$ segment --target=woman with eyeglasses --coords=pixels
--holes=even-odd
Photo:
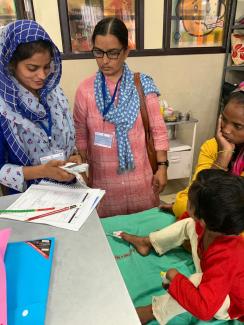
[[[28,20],[18,20],[2,28],[0,32],[0,183],[5,195],[25,191],[32,183],[36,183],[44,178],[62,182],[69,182],[75,177],[58,167],[68,160],[76,162],[80,161],[79,155],[73,156],[75,141],[75,131],[69,109],[68,101],[59,85],[61,74],[61,59],[59,51],[44,29],[34,21]]]
[[[128,30],[122,21],[114,17],[109,17],[102,20],[96,25],[92,36],[93,48],[92,52],[96,60],[99,70],[95,75],[81,82],[76,93],[74,112],[74,117],[76,133],[76,146],[84,162],[89,162],[89,186],[106,190],[105,196],[98,209],[99,217],[105,217],[124,214],[128,214],[145,210],[157,206],[159,202],[159,194],[165,187],[167,180],[167,159],[168,141],[166,127],[160,113],[158,98],[159,91],[150,77],[144,74],[140,74],[141,83],[146,99],[150,127],[153,135],[154,145],[157,153],[158,169],[153,176],[146,149],[144,128],[140,112],[140,99],[134,81],[134,74],[125,62],[129,52],[128,43]]]

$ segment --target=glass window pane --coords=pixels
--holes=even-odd
[[[103,18],[107,16],[116,16],[124,21],[129,31],[129,45],[132,49],[136,47],[135,36],[135,0],[126,0],[122,1],[118,0],[67,0],[68,8],[69,21],[71,42],[72,52],[77,53],[85,51],[90,51],[92,47],[91,40],[92,33],[97,22]]]
[[[179,0],[172,0],[171,33],[171,48],[198,47],[209,47],[222,46],[224,39],[224,32],[226,17],[226,1],[222,0]]]
[[[0,26],[4,26],[11,22],[16,20],[17,18],[16,8],[15,5],[14,0],[0,0]]]

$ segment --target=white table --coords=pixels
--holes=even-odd
[[[125,285],[110,248],[98,217],[95,210],[80,230],[76,232],[46,225],[27,223],[9,220],[0,219],[0,228],[11,227],[13,232],[9,241],[16,241],[36,239],[43,237],[55,237],[56,239],[49,294],[45,325],[116,325],[139,325],[140,323]],[[12,195],[10,196],[0,197],[0,208],[3,209],[9,206],[18,196]]]

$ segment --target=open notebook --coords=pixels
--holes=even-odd
[[[32,185],[4,212],[0,213],[0,218],[12,219],[20,221],[42,223],[71,230],[78,231],[83,224],[97,205],[105,193],[105,191],[99,189],[81,188],[74,188],[69,186],[65,186],[57,184],[43,183],[44,184]],[[33,209],[35,211],[29,211]]]

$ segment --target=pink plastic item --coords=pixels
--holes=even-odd
[[[7,325],[7,306],[6,287],[6,274],[5,270],[4,257],[9,236],[10,236],[11,229],[7,228],[7,229],[0,230],[0,325]]]

